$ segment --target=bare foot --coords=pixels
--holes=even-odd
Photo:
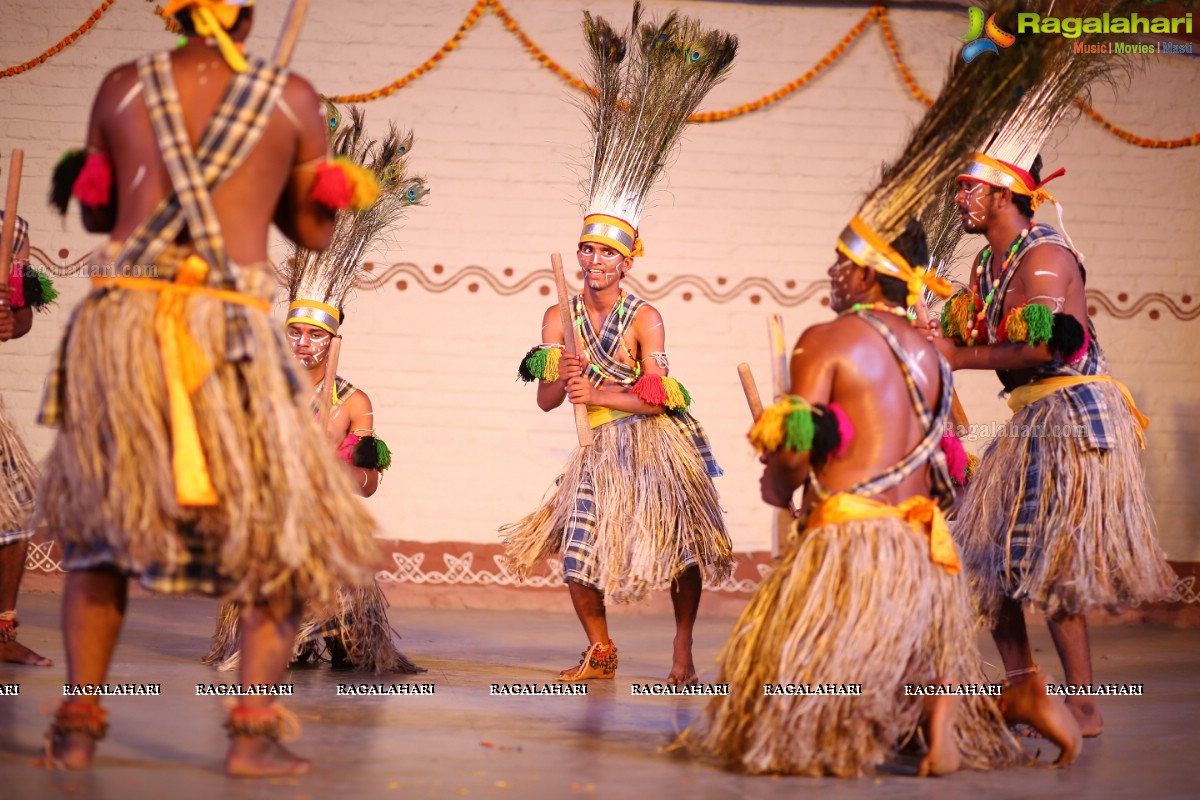
[[[54,661],[40,655],[16,641],[0,644],[0,662],[46,667],[52,666]]]
[[[312,766],[310,761],[293,754],[277,741],[261,737],[234,736],[231,742],[225,763],[225,770],[228,775],[238,777],[268,777],[301,775],[309,773]]]
[[[920,777],[945,775],[957,771],[961,764],[961,755],[955,739],[954,731],[958,702],[957,698],[948,696],[937,696],[926,700],[926,729],[929,746],[928,752],[920,763],[918,773]]]
[[[694,664],[690,639],[682,640],[677,636],[674,642],[672,667],[666,682],[669,686],[691,686],[699,683],[698,676]]]
[[[1079,726],[1066,704],[1057,698],[1047,696],[1046,691],[1045,675],[1041,672],[1031,673],[1028,679],[1016,684],[1006,684],[1003,689],[1001,708],[1007,723],[1025,723],[1032,726],[1045,737],[1060,747],[1059,757],[1054,762],[1054,766],[1066,766],[1075,760],[1081,750],[1082,738]]]
[[[47,742],[45,760],[39,760],[39,766],[54,768],[77,770],[90,768],[94,757],[96,742],[91,736],[80,732],[73,732],[60,735],[57,739]]]
[[[1066,707],[1070,710],[1079,726],[1083,737],[1091,738],[1100,736],[1104,729],[1103,720],[1093,701],[1085,697],[1067,697],[1065,701]]]

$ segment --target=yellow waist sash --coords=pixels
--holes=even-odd
[[[599,406],[587,405],[589,428],[594,429],[621,418],[633,416],[632,413]]]
[[[189,295],[200,295],[225,302],[257,308],[265,312],[270,310],[270,301],[228,290],[215,289],[201,285],[208,273],[208,265],[199,256],[191,255],[180,265],[174,282],[151,278],[117,277],[91,279],[94,287],[159,293],[154,322],[170,407],[173,472],[178,503],[183,506],[214,506],[218,501],[200,441],[190,395],[198,389],[212,372],[212,364],[188,330],[185,316],[186,300]]]
[[[906,520],[914,531],[928,538],[930,546],[930,561],[944,567],[949,574],[957,574],[961,569],[956,549],[943,513],[936,503],[929,498],[918,496],[912,497],[895,506],[849,493],[838,493],[814,505],[810,511],[805,527],[805,532],[823,526],[855,521],[884,518],[896,518]]]
[[[1093,375],[1089,376],[1057,376],[1045,378],[1020,387],[1011,393],[1007,403],[1014,414],[1029,405],[1039,401],[1064,388],[1094,382],[1105,382],[1114,384],[1119,390],[1138,425],[1135,429],[1141,448],[1145,449],[1143,432],[1148,426],[1150,421],[1137,407],[1128,389],[1123,383],[1108,375]]]

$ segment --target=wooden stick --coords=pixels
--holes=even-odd
[[[956,388],[952,392],[952,404],[949,416],[949,420],[954,429],[956,435],[964,435],[968,428],[969,422],[964,409],[959,399]],[[920,327],[923,332],[929,332],[929,315],[924,296],[920,295],[915,309]]]
[[[757,421],[763,410],[761,398],[750,368],[748,364],[744,362],[738,365],[737,369],[742,386],[753,420]],[[779,509],[772,530],[771,552],[773,558],[779,558],[781,551],[780,546],[781,532],[787,530],[795,519],[797,514],[794,503],[790,501],[787,509]]]
[[[12,250],[14,242],[21,177],[23,165],[23,149],[13,149],[10,160],[10,167],[5,205],[3,226],[0,230],[0,281],[2,285],[0,293],[5,299],[5,313],[11,313],[10,298],[10,275],[13,256]]]
[[[572,322],[569,297],[567,291],[564,272],[560,254],[555,253],[551,255],[552,268],[556,285],[565,351],[568,355],[576,356],[578,352],[575,330]],[[586,406],[572,403],[578,440],[580,447],[586,447],[592,444],[592,434]]]
[[[782,319],[780,315],[776,314],[768,318],[768,327],[772,359],[772,386],[775,400],[778,401],[788,394],[790,379],[786,344],[784,336]]]
[[[321,385],[321,395],[318,399],[318,421],[323,430],[328,431],[332,405],[332,397],[336,384],[336,380],[342,337],[336,334],[331,337],[331,341],[327,353],[324,374]]]
[[[309,0],[291,0],[277,44],[273,57],[273,63],[280,67],[286,66],[290,61],[308,10]]]

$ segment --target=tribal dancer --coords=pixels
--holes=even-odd
[[[1068,764],[1079,750],[1079,731],[1063,704],[1028,684],[995,699],[972,688],[986,683],[965,583],[943,511],[954,503],[954,483],[965,482],[967,460],[961,444],[946,424],[952,404],[951,370],[915,323],[924,288],[946,297],[951,286],[928,271],[926,235],[916,218],[923,213],[929,186],[946,185],[988,118],[984,110],[961,111],[964,97],[983,97],[1001,104],[1015,93],[1017,75],[1036,76],[1040,44],[1017,48],[1014,73],[983,75],[981,67],[955,63],[941,95],[839,238],[831,276],[831,306],[839,318],[804,331],[791,355],[791,394],[764,411],[750,431],[750,440],[764,455],[763,500],[787,508],[796,489],[804,486],[803,512],[793,531],[792,548],[749,601],[721,655],[718,682],[731,686],[729,696],[715,698],[673,746],[750,773],[858,776],[884,761],[923,727],[927,746],[917,774],[938,776],[961,768],[993,769],[1025,760],[1007,721],[1030,722],[1063,748],[1058,763]],[[925,696],[907,687],[948,686],[950,693]]]
[[[960,171],[956,201],[964,231],[983,234],[989,242],[974,262],[969,289],[958,293],[946,304],[935,341],[954,369],[995,370],[1009,398],[1013,420],[985,449],[978,471],[956,514],[955,531],[978,608],[990,626],[1011,682],[1046,680],[1032,657],[1021,604],[1031,602],[1044,612],[1069,684],[1091,684],[1092,673],[1085,614],[1096,609],[1112,610],[1170,597],[1175,577],[1155,539],[1155,528],[1138,453],[1148,421],[1138,412],[1127,389],[1111,375],[1086,308],[1084,259],[1061,227],[1061,207],[1043,186],[1066,172],[1062,169],[1042,179],[1038,149],[1089,83],[1114,66],[1112,55],[1088,56],[1086,47],[1078,54],[1062,51],[1057,80],[1028,95]],[[1086,737],[1102,733],[1103,721],[1090,697],[1067,700]],[[1060,230],[1031,220],[1036,209],[1048,199],[1059,208]]]
[[[314,426],[269,307],[277,283],[266,259],[267,229],[273,220],[292,241],[321,250],[330,242],[334,212],[312,193],[336,169],[342,182],[359,177],[326,162],[327,140],[320,99],[306,81],[264,61],[242,57],[238,45],[249,34],[252,8],[213,0],[175,0],[167,6],[188,34],[186,45],[115,68],[104,80],[93,108],[82,170],[73,184],[88,230],[110,233],[112,239],[95,254],[106,272],[72,315],[42,409],[42,422],[59,427],[38,496],[38,513],[61,544],[67,577],[63,617],[70,684],[103,684],[121,628],[130,576],[156,592],[217,594],[242,605],[242,684],[272,684],[282,679],[304,602],[330,603],[342,587],[367,585],[378,556],[372,537],[375,525],[355,496],[349,476]],[[266,696],[246,696],[232,709],[227,725],[231,741],[224,767],[230,775],[256,776],[305,773],[311,765],[284,748],[280,740],[298,730],[297,720]],[[47,738],[50,759],[71,769],[91,766],[96,743],[107,732],[106,714],[94,697],[68,699],[58,708]]]
[[[16,603],[20,582],[24,571],[29,539],[34,532],[30,520],[37,477],[36,467],[0,400],[0,662],[39,666],[52,666],[52,659],[43,657],[16,641],[17,616]],[[7,281],[0,281],[0,343],[22,337],[32,328],[33,309],[41,310],[55,301],[57,294],[45,273],[28,267],[30,248],[27,221],[17,216],[12,251],[12,267]],[[0,211],[0,222],[5,217]]]
[[[328,104],[334,155],[373,173],[382,190],[369,208],[338,214],[331,246],[320,254],[297,246],[283,271],[290,301],[287,323],[287,341],[313,391],[313,412],[323,418],[324,432],[349,470],[360,495],[368,498],[376,492],[383,472],[390,466],[393,457],[385,443],[375,435],[372,403],[366,393],[337,375],[328,393],[329,410],[323,412],[317,399],[326,394],[325,383],[331,368],[331,343],[340,337],[345,302],[357,279],[364,274],[363,259],[379,239],[398,223],[405,209],[421,200],[428,192],[422,179],[405,175],[405,162],[412,145],[412,134],[402,137],[393,127],[381,143],[365,138],[362,112],[352,107],[350,123],[340,127],[340,111]],[[293,655],[295,661],[328,659],[334,667],[376,672],[423,672],[395,647],[395,636],[387,617],[387,601],[374,580],[368,585],[339,589],[332,608],[310,606],[296,638]],[[239,660],[237,607],[230,602],[221,606],[212,648],[204,660],[222,670],[235,668]]]
[[[584,27],[599,91],[589,109],[595,144],[588,204],[577,255],[585,286],[570,308],[582,347],[579,358],[562,354],[566,335],[557,306],[545,313],[540,341],[523,360],[519,371],[525,381],[539,380],[537,403],[546,412],[565,401],[587,405],[594,443],[575,452],[545,502],[525,519],[502,528],[510,564],[522,578],[545,556],[561,556],[572,602],[589,642],[580,664],[558,674],[564,682],[615,676],[618,650],[609,637],[605,610],[607,602],[633,602],[669,585],[677,619],[669,684],[687,685],[698,681],[692,655],[692,636],[703,583],[725,580],[732,568],[731,548],[712,478],[721,474],[700,424],[687,412],[691,397],[669,373],[662,317],[656,309],[622,289],[620,281],[643,251],[637,227],[649,193],[690,114],[727,71],[736,53],[736,39],[673,13],[662,23],[642,23],[640,5],[635,4],[631,29],[619,36],[608,23],[585,12]],[[653,104],[637,104],[630,97],[653,96]]]

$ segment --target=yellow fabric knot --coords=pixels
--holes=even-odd
[[[957,574],[962,570],[953,540],[941,509],[929,498],[920,496],[912,497],[895,506],[857,495],[846,493],[838,493],[818,503],[810,510],[805,527],[806,531],[829,525],[880,518],[899,518],[905,520],[916,533],[928,537],[930,546],[930,560],[946,569],[949,574]]]
[[[1053,203],[1057,203],[1057,198],[1044,188],[1037,188],[1030,196],[1030,205],[1032,211],[1036,211],[1040,205],[1046,201]]]
[[[938,276],[925,267],[914,267],[907,281],[908,295],[906,305],[910,307],[914,306],[918,303],[922,289],[926,287],[939,296],[944,298],[950,296],[952,289],[951,284]]]
[[[645,252],[642,239],[640,237],[636,237],[634,243],[633,248],[630,253],[630,257],[638,257],[643,256]]]
[[[92,283],[95,287],[159,293],[155,310],[154,325],[169,405],[172,442],[172,464],[177,500],[182,506],[213,506],[218,502],[197,428],[191,395],[202,386],[213,370],[212,363],[187,329],[188,296],[198,294],[224,302],[254,307],[265,313],[271,309],[269,301],[232,291],[202,286],[210,267],[199,256],[192,254],[180,265],[174,281],[135,277],[93,278]]]
[[[253,4],[248,2],[238,3],[228,3],[221,0],[170,0],[163,12],[164,17],[169,18],[188,8],[193,26],[198,35],[215,39],[218,48],[229,67],[237,73],[247,72],[248,65],[239,45],[233,42],[228,32],[235,23],[242,8]]]

